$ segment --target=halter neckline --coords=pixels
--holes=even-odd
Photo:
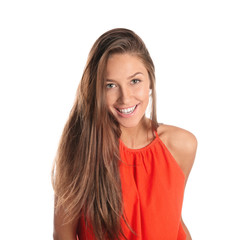
[[[120,140],[120,144],[123,148],[124,149],[131,152],[139,152],[147,149],[153,146],[155,143],[156,142],[158,141],[159,137],[157,133],[158,132],[154,130],[154,133],[155,137],[150,143],[145,146],[141,148],[135,148],[137,149],[127,147],[122,141],[123,140],[119,139]]]

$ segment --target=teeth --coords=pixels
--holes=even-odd
[[[125,109],[118,109],[118,111],[122,112],[120,113],[128,114],[132,113],[136,107],[136,104],[134,107]]]

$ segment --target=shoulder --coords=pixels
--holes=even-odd
[[[197,145],[197,140],[194,134],[184,129],[174,126],[164,124],[160,124],[157,130],[157,132],[162,141],[172,148],[176,148],[181,151],[187,152],[191,152],[196,151]]]
[[[194,162],[197,146],[197,140],[194,134],[184,129],[174,126],[164,124],[160,124],[157,130],[159,137],[166,146],[178,164],[179,164],[185,175],[187,180]]]

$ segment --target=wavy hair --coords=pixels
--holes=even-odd
[[[100,36],[94,44],[89,54],[82,78],[79,84],[74,104],[64,128],[59,144],[52,172],[52,180],[55,196],[55,211],[62,207],[65,214],[64,224],[79,218],[83,217],[86,222],[91,224],[95,236],[97,240],[108,239],[119,239],[124,236],[121,225],[122,219],[126,222],[123,212],[123,206],[119,168],[120,161],[119,140],[121,133],[119,124],[106,105],[105,72],[108,59],[112,54],[122,54],[126,53],[135,55],[143,62],[148,72],[150,80],[151,96],[151,125],[152,131],[157,129],[156,108],[155,75],[154,64],[145,45],[140,37],[130,30],[121,28],[117,28],[109,31]],[[133,232],[129,225],[126,223],[129,228]]]

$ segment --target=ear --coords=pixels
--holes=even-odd
[[[153,83],[154,84],[152,79],[151,78],[149,74],[149,87],[151,91],[153,87]]]
[[[150,78],[149,79],[149,95],[153,94],[152,93],[152,82]]]

